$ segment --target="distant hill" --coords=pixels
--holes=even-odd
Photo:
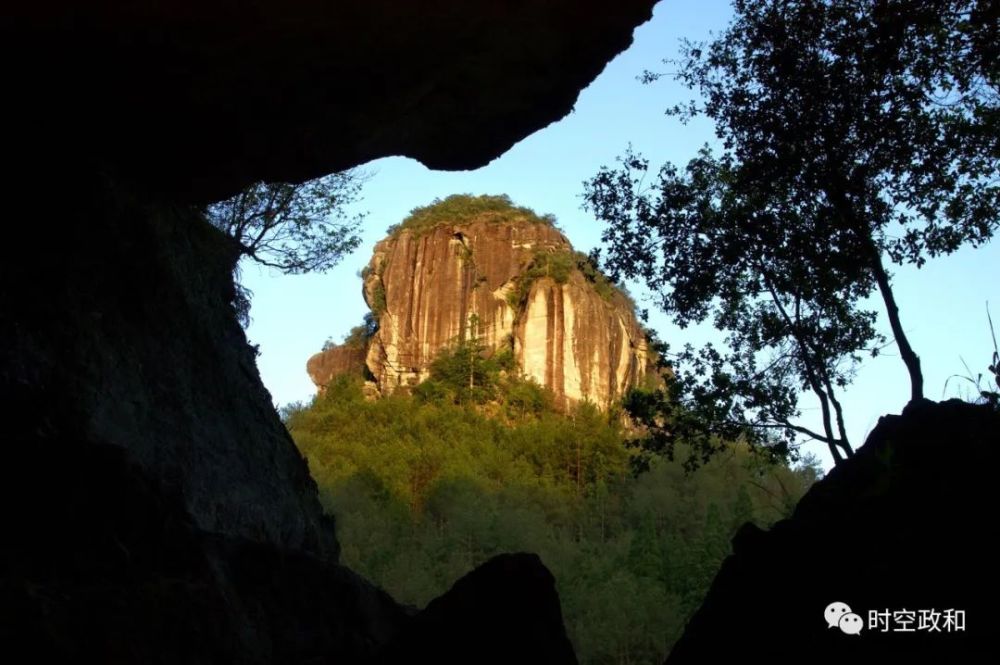
[[[415,210],[376,245],[371,261],[363,272],[363,293],[372,313],[366,325],[356,329],[343,344],[328,346],[309,360],[307,370],[320,391],[337,375],[361,373],[369,379],[369,392],[384,395],[418,385],[429,377],[431,364],[442,351],[467,338],[477,338],[490,353],[511,353],[518,370],[552,392],[560,406],[589,401],[606,410],[630,389],[654,379],[654,364],[645,333],[637,320],[631,299],[596,269],[585,254],[576,252],[551,218],[514,205],[506,196],[455,195]]]

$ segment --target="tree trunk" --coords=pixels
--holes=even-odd
[[[875,279],[885,306],[890,325],[902,359],[909,374],[911,386],[911,401],[923,400],[923,378],[919,358],[913,350],[901,325],[898,307],[896,303],[889,278],[882,261],[882,253],[872,238],[872,225],[863,221],[863,217],[856,213],[846,192],[848,191],[839,178],[836,186],[828,190],[828,195],[844,218],[854,230],[869,256],[870,268]]]
[[[898,307],[896,303],[889,278],[882,263],[881,254],[873,243],[869,243],[872,256],[872,269],[881,295],[885,305],[891,328],[903,361],[909,374],[911,386],[911,401],[918,401],[923,399],[923,379],[920,360],[912,348],[901,324]]]

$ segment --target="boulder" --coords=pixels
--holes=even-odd
[[[808,661],[812,663],[976,663],[993,650],[993,627],[1000,618],[994,593],[998,583],[992,527],[993,477],[1000,458],[1000,414],[990,409],[953,400],[941,404],[925,401],[909,405],[901,415],[883,417],[856,454],[817,482],[799,503],[793,515],[764,532],[747,524],[733,540],[733,554],[725,561],[704,602],[667,658],[668,665],[739,660],[780,664]],[[844,603],[860,618],[861,634],[849,634],[826,620],[825,611],[833,603]],[[961,612],[963,629],[945,626],[948,611],[956,620]]]

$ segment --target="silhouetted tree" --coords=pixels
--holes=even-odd
[[[348,216],[346,208],[360,198],[360,191],[367,178],[365,173],[356,169],[332,174],[298,184],[261,182],[251,185],[233,197],[207,206],[204,212],[207,220],[236,241],[242,254],[263,265],[280,270],[284,275],[329,270],[361,243],[357,233],[364,215]],[[247,323],[250,292],[239,283],[237,271],[237,293],[234,305],[243,325]]]
[[[859,300],[878,292],[911,381],[911,400],[923,398],[921,365],[904,332],[885,261],[922,265],[926,259],[990,240],[1000,219],[1000,129],[998,103],[1000,29],[995,4],[984,0],[905,1],[901,0],[737,0],[733,23],[708,46],[685,42],[673,76],[701,95],[701,99],[669,110],[684,119],[701,114],[713,119],[722,148],[718,157],[706,148],[682,170],[668,163],[647,186],[648,162],[630,151],[617,169],[603,169],[586,184],[586,204],[606,223],[607,267],[614,277],[641,278],[659,297],[660,305],[682,325],[712,316],[717,327],[728,332],[729,351],[684,349],[678,360],[691,366],[656,404],[645,398],[646,414],[667,409],[672,398],[694,406],[685,416],[704,425],[712,416],[761,440],[768,428],[784,428],[784,441],[796,432],[827,442],[836,461],[851,452],[836,391],[849,383],[860,351],[881,349],[872,313],[858,309]],[[817,394],[823,415],[823,432],[812,432],[794,423],[800,386]],[[659,421],[678,431],[676,410]],[[662,75],[646,72],[647,83]]]

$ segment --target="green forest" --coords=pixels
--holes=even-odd
[[[283,417],[319,486],[324,507],[336,516],[343,563],[383,587],[400,602],[420,607],[449,588],[460,577],[499,552],[537,552],[555,576],[567,629],[581,663],[660,663],[703,598],[740,525],[751,520],[763,527],[787,515],[819,472],[810,460],[794,469],[764,461],[748,447],[735,443],[691,473],[682,468],[687,453],[681,443],[673,461],[657,455],[636,465],[635,438],[619,412],[604,413],[586,402],[566,412],[555,407],[550,393],[532,381],[520,377],[505,353],[489,354],[475,340],[459,343],[433,363],[431,377],[410,394],[397,394],[375,400],[364,398],[362,377],[339,377],[311,404],[286,407]]]

